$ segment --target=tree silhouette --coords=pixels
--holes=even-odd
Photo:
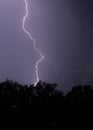
[[[93,128],[92,124],[93,110],[93,90],[91,86],[90,85],[82,86],[81,85],[73,87],[71,91],[64,95],[62,91],[59,91],[55,89],[57,85],[58,84],[51,84],[40,81],[34,88],[34,85],[20,85],[19,83],[11,81],[7,79],[5,82],[1,82],[0,85],[0,127],[6,128],[9,129],[13,127],[13,129],[19,129],[17,128],[24,129],[22,128],[29,129],[33,128],[35,129],[38,125],[38,129],[60,129],[60,128],[64,130],[67,129],[83,129],[87,128],[88,129]]]

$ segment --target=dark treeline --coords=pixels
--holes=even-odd
[[[26,86],[28,85],[21,85],[16,82],[13,82],[8,80],[0,84],[0,128],[2,127],[6,129],[21,129],[25,128],[26,130],[31,129],[51,129],[60,129],[64,130],[69,129],[75,129],[73,130],[80,129],[93,129],[93,92],[92,87],[88,85],[86,86],[77,86],[72,88],[72,90],[65,95],[62,92],[55,89],[57,85],[56,84],[52,84],[39,82],[35,88],[33,85]]]

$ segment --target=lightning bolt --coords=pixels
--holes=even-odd
[[[23,31],[27,34],[25,35],[29,35],[28,36],[33,43],[34,49],[39,55],[41,57],[36,61],[35,66],[35,68],[36,80],[34,84],[36,87],[36,85],[39,81],[39,74],[38,70],[39,72],[38,67],[39,65],[43,60],[45,58],[41,51],[37,48],[37,44],[35,40],[32,36],[30,32],[27,30],[25,26],[27,18],[29,17],[29,12],[28,1],[26,0],[24,0],[25,6],[25,14],[23,18],[22,25],[22,27]]]

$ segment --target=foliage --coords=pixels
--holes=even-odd
[[[43,83],[41,80],[34,88],[34,85],[20,85],[19,83],[7,80],[7,81],[0,83],[0,126],[4,128],[12,128],[12,127],[16,129],[20,128],[21,129],[25,128],[26,129],[32,128],[36,129],[38,125],[38,129],[65,129],[77,129],[86,128],[88,129],[93,128],[92,124],[93,110],[93,92],[92,87],[88,85],[86,86],[77,86],[73,87],[71,91],[69,92],[64,96],[62,92],[55,89],[55,87],[58,85],[56,84]]]

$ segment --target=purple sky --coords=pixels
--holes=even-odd
[[[93,63],[93,23],[93,4],[92,0],[84,0],[86,1],[80,0],[28,0],[30,1],[29,5],[30,9],[29,15],[30,15],[26,24],[27,29],[31,32],[33,37],[36,39],[38,47],[42,52],[46,58],[39,67],[39,76],[41,80],[51,82],[57,82],[60,86],[60,83],[62,87],[61,89],[65,91],[69,90],[73,85],[80,84],[93,84],[93,67],[92,69]],[[21,83],[26,83],[28,84],[34,82],[35,78],[35,71],[34,67],[35,63],[38,58],[37,54],[33,48],[33,44],[30,40],[25,34],[21,28],[22,24],[22,18],[24,14],[24,0],[0,0],[0,82],[8,78]]]

